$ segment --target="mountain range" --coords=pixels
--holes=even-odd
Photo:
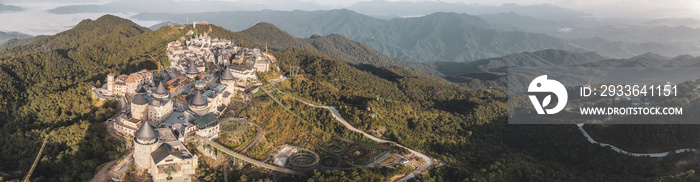
[[[23,39],[30,38],[33,36],[16,32],[0,32],[0,44],[2,44],[9,40],[16,39]],[[1,50],[1,46],[0,48]]]
[[[531,33],[524,30],[533,31],[533,26],[514,26],[488,22],[480,17],[466,14],[450,13],[436,13],[425,16],[408,18],[380,19],[357,13],[350,10],[343,9],[339,10],[299,11],[243,11],[181,14],[163,13],[142,13],[131,17],[140,20],[152,20],[178,22],[187,19],[198,21],[206,21],[235,31],[242,30],[259,22],[268,22],[276,25],[295,37],[309,37],[315,34],[321,35],[338,34],[365,44],[390,57],[413,62],[469,62],[481,59],[496,57],[514,53],[527,52],[549,49],[555,49],[579,52],[594,52],[608,57],[619,58],[631,57],[648,52],[652,52],[663,55],[695,54],[700,51],[700,47],[650,42],[639,43],[609,40],[597,37],[582,39],[567,39],[540,33]],[[556,27],[561,25],[547,23],[552,21],[530,18],[531,22],[538,22]],[[493,21],[503,23],[499,17],[484,16]]]
[[[527,16],[549,19],[562,20],[569,20],[580,19],[591,15],[577,11],[546,4],[523,5],[513,4],[503,4],[499,6],[461,3],[457,2],[429,1],[408,2],[378,1],[367,1],[365,2],[358,2],[347,8],[362,14],[389,19],[394,18],[424,16],[436,12],[443,12],[466,13],[475,15],[507,13],[511,12]]]
[[[0,4],[0,13],[9,12],[23,11],[25,9],[18,6],[10,5]]]

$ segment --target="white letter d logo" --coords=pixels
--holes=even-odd
[[[566,105],[568,99],[568,95],[565,87],[559,82],[555,80],[548,80],[546,75],[541,75],[534,79],[530,84],[528,88],[528,95],[536,110],[538,114],[555,114],[561,111]],[[553,108],[545,109],[549,104],[552,100],[551,94],[556,95],[557,104]]]

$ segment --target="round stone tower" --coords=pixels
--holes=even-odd
[[[158,139],[155,131],[151,125],[144,121],[139,130],[135,132],[134,141],[134,154],[133,154],[135,165],[141,169],[149,169],[152,161],[151,157],[151,153],[158,147]]]
[[[169,99],[169,92],[164,86],[162,82],[157,86],[157,87],[153,93],[153,96],[158,99]]]
[[[202,116],[208,113],[209,111],[209,107],[207,99],[203,97],[202,93],[201,92],[197,92],[197,93],[191,101],[190,100],[189,106],[190,110],[196,113],[197,115]]]
[[[144,122],[147,117],[147,106],[149,101],[148,100],[145,96],[144,94],[138,94],[133,97],[132,96],[131,107],[131,112],[132,118],[138,119]]]
[[[190,63],[187,69],[186,76],[189,78],[194,80],[196,76],[200,73],[197,69],[197,68],[194,62],[193,62],[191,63]]]
[[[107,94],[108,92],[111,96],[113,94],[114,88],[113,90],[114,84],[114,75],[111,73],[110,72],[107,76]]]

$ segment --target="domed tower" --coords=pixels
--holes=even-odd
[[[229,68],[227,66],[223,71],[223,73],[220,80],[221,82],[221,84],[224,84],[228,86],[226,87],[233,87],[234,85],[234,77],[231,72]]]
[[[162,99],[168,99],[169,97],[169,92],[164,86],[162,82],[157,86],[157,87],[153,93],[153,95],[155,98]]]
[[[200,92],[198,92],[195,96],[190,102],[189,104],[189,108],[198,115],[201,116],[208,113],[209,111],[209,107],[207,99],[203,97],[202,93]]]
[[[132,118],[138,119],[144,121],[147,117],[147,106],[149,101],[148,100],[145,96],[144,94],[138,94],[134,96],[133,95],[131,102],[131,112]]]
[[[199,70],[198,72],[197,68],[193,61],[188,67],[186,74],[186,75],[188,78],[193,79],[199,74]]]
[[[151,157],[151,153],[158,147],[158,139],[155,131],[151,125],[144,121],[139,130],[135,132],[134,141],[134,153],[133,155],[136,166],[142,169],[149,169],[152,161]]]

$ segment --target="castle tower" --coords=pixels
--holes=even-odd
[[[144,94],[138,94],[134,96],[133,95],[131,102],[131,114],[133,118],[143,121],[147,118],[147,106],[149,101],[148,100],[145,96]]]
[[[157,86],[157,87],[153,93],[153,96],[159,99],[169,99],[169,92],[164,86],[162,82]]]
[[[190,78],[190,79],[194,79],[199,73],[199,71],[198,71],[196,66],[193,61],[188,67],[186,74],[186,76]]]
[[[202,93],[200,92],[198,92],[189,104],[189,108],[198,115],[201,116],[202,116],[208,113],[209,111],[209,107],[207,99],[203,97]]]
[[[151,154],[158,146],[158,139],[155,131],[151,125],[146,122],[144,122],[138,131],[137,130],[134,136],[134,153],[133,155],[136,166],[141,169],[149,169],[152,162]]]
[[[235,79],[231,72],[231,71],[227,66],[223,71],[223,73],[220,79],[221,84],[224,84],[228,86],[226,87],[233,87],[234,85]]]
[[[107,92],[111,95],[113,95],[114,91],[113,89],[114,85],[114,75],[111,73],[110,72],[107,76]]]

